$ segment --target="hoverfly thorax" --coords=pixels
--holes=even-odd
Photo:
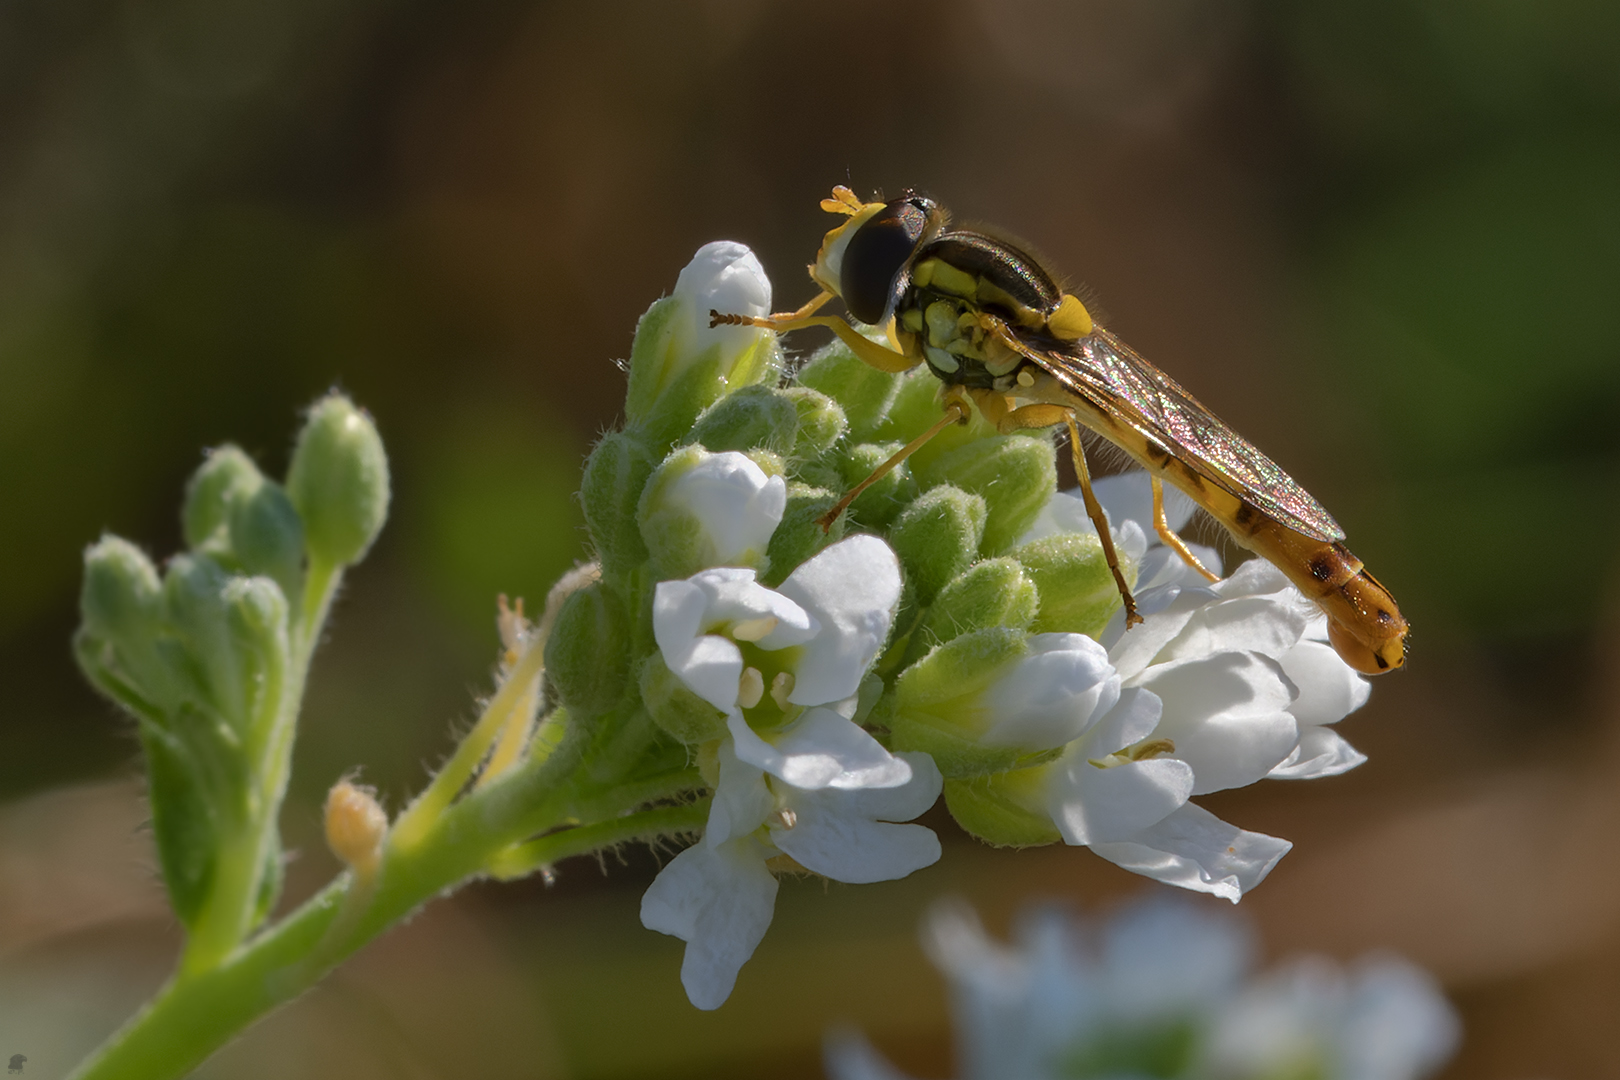
[[[826,235],[810,275],[826,289],[843,299],[852,316],[872,326],[884,322],[905,285],[908,270],[919,249],[945,228],[946,215],[940,206],[924,196],[909,193],[895,200],[862,204],[836,203],[833,212],[848,213],[852,219]]]

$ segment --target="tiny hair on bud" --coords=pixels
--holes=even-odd
[[[343,862],[361,874],[369,873],[377,863],[388,828],[388,818],[375,796],[374,790],[342,779],[331,788],[325,804],[325,831],[329,847]]]

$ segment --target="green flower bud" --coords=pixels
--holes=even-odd
[[[906,657],[908,663],[923,655],[932,647],[969,632],[998,626],[1024,630],[1034,622],[1040,601],[1035,583],[1016,559],[1003,557],[978,563],[943,587],[927,610],[919,627],[914,633]]]
[[[953,817],[962,828],[979,839],[994,846],[1009,847],[1039,846],[1060,841],[1061,834],[1041,805],[1040,791],[1044,781],[1044,767],[1034,767],[985,776],[946,780],[944,786],[946,804]]]
[[[981,699],[985,692],[1027,653],[1027,634],[1011,628],[995,627],[955,637],[906,669],[896,683],[893,711],[888,718],[893,750],[929,752],[946,778],[999,772],[1028,761],[1030,750],[1016,746],[984,746],[980,740],[995,718],[988,715]]]
[[[227,444],[209,451],[205,461],[192,476],[188,483],[182,515],[183,532],[187,546],[199,550],[212,543],[222,543],[237,492],[255,490],[263,481],[262,475],[254,462],[238,447]]]
[[[1097,638],[1121,603],[1118,589],[1106,562],[1099,539],[1094,535],[1070,533],[1049,536],[1024,545],[1014,553],[1036,583],[1040,597],[1040,607],[1032,627],[1035,632],[1076,632]],[[1128,582],[1134,586],[1137,566],[1118,550],[1122,570]]]
[[[818,457],[826,452],[843,437],[849,425],[844,409],[835,401],[826,395],[803,386],[795,386],[776,392],[794,405],[797,415],[797,436],[793,454],[803,460]]]
[[[796,380],[799,386],[812,389],[835,400],[846,414],[849,437],[858,441],[869,439],[885,418],[900,386],[901,376],[878,371],[861,362],[846,345],[836,341],[816,352],[798,373]]]
[[[155,567],[143,552],[122,538],[108,536],[93,545],[85,552],[85,574],[81,597],[81,611],[86,631],[116,644],[149,637],[155,632],[162,615],[162,587]]]
[[[1048,438],[1013,435],[982,438],[941,454],[924,468],[920,467],[916,476],[925,488],[946,482],[984,497],[988,510],[981,550],[989,556],[1004,553],[1027,531],[1058,486],[1053,447]]]
[[[280,703],[289,657],[287,625],[287,603],[278,585],[268,577],[236,578],[226,584],[222,593],[227,621],[242,677],[240,684],[242,696],[241,711],[253,724],[264,724],[273,720]]]
[[[654,304],[639,323],[631,355],[625,417],[651,444],[665,446],[688,431],[699,414],[730,391],[764,381],[780,368],[780,351],[770,331],[740,326],[709,327],[711,309],[730,314],[761,316],[769,312],[771,288],[756,257],[743,245],[723,241],[705,245],[681,273],[673,295]]]
[[[731,450],[742,452],[763,448],[778,454],[791,454],[794,449],[799,420],[797,406],[784,392],[763,386],[749,386],[725,397],[705,410],[683,442],[695,443],[715,452]]]
[[[684,744],[697,745],[725,737],[727,731],[725,714],[690,690],[667,666],[660,653],[654,652],[640,666],[639,685],[643,702],[654,721],[667,733]]]
[[[898,391],[886,418],[878,429],[877,438],[905,443],[920,435],[936,424],[943,416],[943,385],[924,365],[900,376]],[[998,435],[996,430],[975,408],[966,422],[949,425],[915,453],[911,459],[913,473],[921,477],[942,454],[971,443]]]
[[[147,800],[151,810],[152,830],[164,881],[173,909],[184,926],[191,927],[200,914],[212,884],[221,822],[220,807],[214,805],[201,779],[208,771],[195,759],[193,749],[176,736],[147,725],[141,725],[141,740],[147,763]]]
[[[917,495],[919,489],[907,463],[902,463],[876,482],[859,496],[850,508],[851,515],[865,528],[872,530],[885,530]],[[864,480],[902,447],[900,443],[863,443],[852,447],[840,463],[844,490],[848,490]]]
[[[572,594],[564,604],[546,644],[546,673],[564,704],[582,720],[602,716],[619,703],[626,691],[629,678],[631,623],[621,599],[601,582],[596,582]]]
[[[334,567],[358,562],[376,538],[386,519],[390,496],[389,469],[381,439],[371,418],[341,394],[331,394],[314,405],[296,443],[286,488],[303,523],[309,556]]]
[[[948,485],[941,485],[926,492],[909,505],[897,518],[888,535],[889,543],[901,560],[918,604],[930,604],[945,585],[968,568],[976,559],[986,520],[986,506],[983,498]]]
[[[296,597],[300,594],[304,548],[304,526],[290,498],[278,484],[262,478],[255,488],[239,487],[235,498],[230,502],[229,525],[229,544],[238,565],[249,573],[266,575],[275,581],[284,595]]]
[[[215,560],[201,555],[179,555],[170,561],[164,580],[165,605],[170,622],[178,632],[185,655],[182,676],[189,689],[192,705],[228,722],[236,730],[245,731],[249,723],[249,712],[243,706],[246,677],[228,622],[226,587],[233,580]]]
[[[780,522],[771,537],[768,549],[768,573],[761,578],[770,588],[778,585],[798,566],[831,544],[843,538],[845,530],[843,518],[834,523],[830,531],[823,529],[818,521],[842,496],[836,491],[795,482],[788,484],[786,507]]]
[[[580,493],[582,507],[603,576],[610,581],[621,583],[649,557],[637,520],[637,510],[644,489],[657,463],[641,441],[623,432],[607,434],[599,441],[586,462]]]

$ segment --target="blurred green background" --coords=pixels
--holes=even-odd
[[[316,825],[324,788],[354,765],[397,807],[470,714],[495,656],[494,594],[539,598],[585,543],[572,493],[590,440],[614,423],[634,321],[703,241],[729,237],[756,247],[786,308],[811,295],[803,271],[827,223],[815,205],[831,186],[927,190],[958,213],[1022,235],[1097,298],[1106,322],[1280,462],[1330,507],[1414,624],[1412,663],[1341,729],[1373,762],[1348,777],[1301,786],[1275,784],[1206,800],[1224,816],[1300,843],[1246,909],[1271,950],[1397,947],[1440,973],[1465,1011],[1470,1045],[1449,1076],[1598,1075],[1610,1060],[1589,1019],[1620,1009],[1620,852],[1615,851],[1620,619],[1620,5],[1592,0],[1373,0],[1355,5],[1167,2],[541,3],[512,0],[11,0],[0,16],[0,1035],[53,1076],[158,981],[174,949],[139,842],[132,732],[78,677],[69,658],[81,549],[107,530],[164,554],[178,545],[178,496],[203,447],[232,439],[279,474],[300,407],[338,385],[375,413],[395,465],[396,509],[375,554],[352,578],[315,674],[287,817],[295,899],[332,870]],[[700,1016],[679,998],[677,943],[640,929],[635,902],[658,863],[648,852],[564,866],[559,883],[474,889],[370,950],[347,975],[226,1053],[207,1075],[818,1076],[815,1038],[831,1019],[858,1023],[915,1072],[949,1071],[941,991],[911,939],[929,897],[965,891],[997,922],[1029,897],[1115,898],[1141,885],[1082,851],[1006,854],[975,848],[943,819],[945,864],[892,887],[789,886],[773,930],[725,1011]],[[129,834],[132,845],[74,862],[74,845]]]

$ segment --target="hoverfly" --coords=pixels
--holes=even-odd
[[[1066,425],[1083,499],[1124,602],[1127,627],[1141,620],[1118,561],[1105,516],[1092,491],[1077,425],[1083,425],[1123,449],[1151,474],[1156,534],[1195,569],[1215,581],[1168,524],[1163,507],[1163,481],[1180,488],[1227,530],[1238,544],[1271,561],[1328,615],[1331,645],[1353,669],[1369,675],[1402,666],[1408,627],[1391,595],[1343,544],[1344,532],[1325,509],[1279,467],[1210,412],[1182,387],[1094,321],[1079,298],[1063,292],[1037,260],[1001,239],[950,226],[948,212],[935,201],[911,191],[894,200],[865,202],[841,185],[820,207],[849,219],[827,233],[809,273],[822,292],[797,312],[754,318],[711,312],[712,324],[747,324],[784,332],[814,326],[829,326],[865,364],[886,372],[903,372],[925,362],[944,385],[941,422],[903,448],[831,510],[822,523],[829,525],[863,489],[953,422],[965,422],[974,407],[1003,433]],[[814,314],[836,295],[858,321],[887,329],[893,348],[868,339],[842,318]]]

